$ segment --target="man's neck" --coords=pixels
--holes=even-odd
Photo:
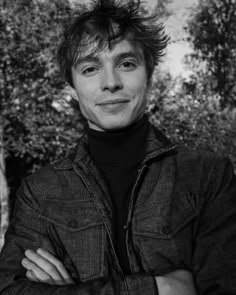
[[[115,131],[109,131],[105,132],[97,131],[92,129],[88,129],[88,136],[89,148],[92,155],[98,161],[107,161],[111,162],[126,161],[130,161],[135,160],[138,158],[142,158],[144,155],[146,144],[145,145],[146,140],[148,121],[147,117],[143,116],[140,120],[137,121],[133,124],[125,128],[120,129]]]

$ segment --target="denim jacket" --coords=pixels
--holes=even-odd
[[[217,295],[236,294],[236,180],[231,163],[226,159],[220,158],[209,152],[198,152],[172,144],[150,124],[149,129],[146,155],[141,166],[131,194],[126,227],[126,242],[131,273],[123,274],[116,254],[112,229],[113,219],[112,206],[108,190],[103,178],[88,152],[86,134],[81,138],[74,154],[62,160],[51,164],[25,179],[18,193],[13,219],[6,235],[5,244],[0,255],[0,294],[22,295],[35,294],[75,294],[79,295],[106,294],[114,294],[153,295],[158,293],[154,277],[179,269],[186,269],[192,272],[198,294]],[[40,247],[46,249],[59,258],[76,281],[76,285],[56,286],[28,281],[21,263],[26,249],[35,250]]]

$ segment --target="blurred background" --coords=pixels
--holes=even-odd
[[[48,163],[61,158],[70,153],[84,129],[78,106],[72,101],[69,90],[61,77],[55,57],[63,23],[77,6],[87,5],[89,1],[49,0],[20,0],[14,1],[2,0],[0,4],[0,120],[0,211],[1,224],[0,249],[3,242],[3,235],[7,227],[14,208],[15,195],[22,178]],[[177,141],[194,148],[212,150],[221,155],[229,157],[236,169],[236,0],[151,0],[145,2],[142,9],[144,13],[156,12],[171,38],[165,57],[155,71],[147,111],[151,121],[156,125],[173,141]]]

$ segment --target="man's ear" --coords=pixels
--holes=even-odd
[[[73,99],[77,101],[78,103],[79,101],[78,96],[74,88],[70,86],[69,87],[69,92],[72,98]]]
[[[148,79],[147,84],[147,93],[149,93],[149,92],[152,88],[153,84],[153,80],[152,77]]]
[[[149,97],[151,89],[152,89],[153,84],[153,80],[151,77],[147,82],[146,88],[146,92],[145,92],[147,97]]]

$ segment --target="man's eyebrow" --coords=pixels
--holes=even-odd
[[[77,59],[74,65],[75,67],[83,63],[88,62],[98,62],[99,60],[99,58],[97,56],[93,55],[89,55],[87,56],[81,57],[77,58]]]
[[[122,59],[129,58],[131,58],[129,57],[137,59],[139,62],[141,61],[143,57],[142,54],[137,51],[130,50],[130,51],[123,52],[119,53],[113,57],[116,62]],[[83,63],[88,62],[99,62],[99,57],[96,55],[91,54],[83,57],[79,57],[76,61],[74,65],[75,67]]]
[[[117,60],[115,61],[127,58],[131,58],[129,57],[133,58],[138,59],[136,60],[141,61],[142,59],[142,54],[136,51],[129,51],[125,52],[122,52],[115,56],[115,60]]]

